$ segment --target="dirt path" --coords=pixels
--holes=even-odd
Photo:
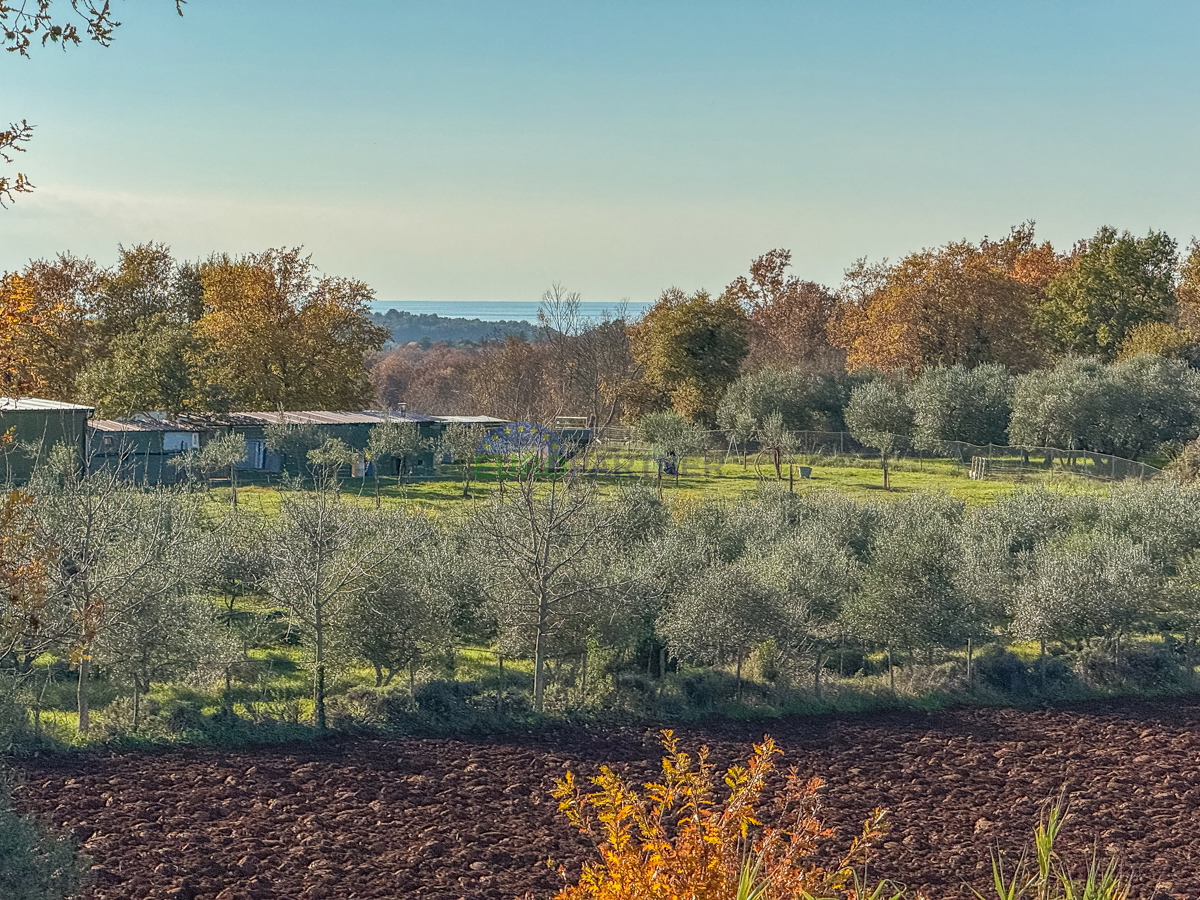
[[[98,866],[94,900],[179,897],[197,900],[358,900],[411,897],[480,900],[507,900],[528,891],[546,898],[562,883],[547,858],[575,870],[592,848],[565,824],[545,792],[568,765],[584,775],[606,761],[639,776],[658,762],[657,734],[651,730],[566,728],[491,742],[436,740],[337,740],[323,744],[239,752],[205,751],[61,758],[29,764],[18,802],[75,833]],[[1069,711],[957,710],[927,715],[914,712],[738,723],[679,730],[689,748],[706,741],[722,763],[745,759],[751,741],[769,731],[787,752],[786,761],[828,780],[825,820],[846,840],[875,805],[889,807],[894,828],[876,857],[874,872],[926,889],[932,898],[965,898],[967,878],[982,888],[990,878],[989,854],[996,846],[1014,850],[1024,846],[1042,800],[1068,788],[1073,808],[1063,846],[1083,854],[1092,844],[1122,854],[1134,872],[1140,898],[1200,898],[1200,700],[1100,703]]]

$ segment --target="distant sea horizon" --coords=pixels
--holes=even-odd
[[[541,304],[537,301],[408,301],[378,300],[371,303],[372,311],[382,314],[391,309],[417,314],[432,314],[444,317],[475,319],[486,321],[525,321],[536,325],[538,311]],[[581,315],[587,319],[601,319],[605,314],[616,315],[619,310],[618,304],[601,301],[581,301]],[[653,304],[647,303],[628,303],[625,310],[626,317],[632,319],[638,317]]]

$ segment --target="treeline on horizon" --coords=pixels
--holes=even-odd
[[[503,340],[507,335],[517,335],[529,339],[536,338],[538,328],[526,320],[508,320],[486,321],[481,319],[411,312],[393,308],[383,313],[377,312],[372,313],[373,324],[388,330],[390,345],[401,346],[411,343],[419,344],[426,351],[432,344],[441,343],[472,346],[487,341]]]
[[[556,415],[590,416],[596,425],[637,423],[650,413],[670,411],[705,428],[758,435],[775,414],[787,429],[842,430],[854,391],[877,402],[859,430],[929,439],[929,403],[959,421],[936,438],[977,442],[1012,440],[1136,456],[1195,437],[1200,407],[1194,375],[1200,360],[1200,244],[1194,238],[1185,251],[1163,231],[1139,237],[1107,226],[1065,251],[1036,240],[1032,222],[997,240],[957,241],[911,254],[897,262],[855,263],[836,290],[790,273],[790,251],[770,250],[718,293],[668,288],[639,320],[582,318],[578,296],[556,285],[544,295],[536,336],[512,335],[468,349],[439,343],[381,351],[390,333],[372,322],[370,288],[358,280],[322,275],[298,248],[178,263],[161,243],[122,249],[110,268],[68,254],[32,263],[0,280],[0,373],[5,391],[94,404],[103,415],[262,408],[395,408],[440,414],[481,413],[516,420],[551,422]],[[1009,410],[1021,404],[1040,408],[1038,424],[1009,435]],[[961,410],[964,405],[991,406],[987,424]],[[1145,425],[1146,408],[1162,421]]]

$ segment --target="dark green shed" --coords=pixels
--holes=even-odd
[[[57,443],[70,447],[81,466],[85,457],[86,449],[87,422],[94,411],[91,407],[38,398],[22,397],[17,399],[0,397],[0,483],[23,484],[28,481],[33,470]]]

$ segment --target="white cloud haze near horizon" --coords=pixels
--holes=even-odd
[[[65,250],[112,262],[118,243],[164,240],[182,259],[303,244],[323,271],[367,280],[382,300],[534,300],[555,280],[589,300],[647,302],[669,285],[718,291],[768,248],[790,248],[796,274],[834,285],[857,256],[890,257],[962,237],[998,236],[1026,218],[1062,248],[1107,223],[1139,233],[1160,227],[1183,243],[1200,231],[1200,53],[1200,7],[1190,3],[1014,3],[998,8],[950,3],[402,3],[193,0],[178,19],[169,0],[117,0],[120,28],[112,48],[40,49],[31,60],[0,58],[0,118],[35,123],[35,139],[18,163],[39,188],[0,214],[0,271]]]

